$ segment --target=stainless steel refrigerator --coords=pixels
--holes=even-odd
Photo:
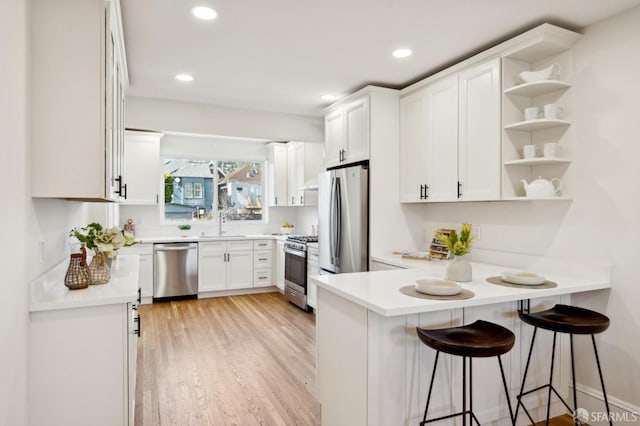
[[[318,203],[319,247],[319,256],[318,260],[321,273],[338,273],[368,271],[368,168],[364,164],[327,171],[319,175]]]

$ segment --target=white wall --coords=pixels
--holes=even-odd
[[[288,141],[292,140],[314,142],[320,142],[324,140],[323,118],[231,108],[185,102],[135,97],[127,97],[126,120],[126,128],[210,135],[215,135]]]
[[[574,297],[573,303],[605,313],[611,320],[611,329],[598,337],[608,394],[640,408],[640,331],[640,283],[638,279],[640,228],[640,56],[640,7],[587,28],[583,37],[575,47],[575,91],[577,100],[574,127],[577,137],[574,164],[576,175],[575,195],[573,202],[511,202],[455,203],[402,206],[406,221],[397,225],[405,232],[411,232],[411,237],[404,240],[405,248],[425,250],[434,230],[443,226],[458,226],[465,221],[481,227],[481,239],[475,243],[475,248],[611,263],[613,267],[613,290],[595,292]],[[599,385],[589,341],[579,340],[578,382],[597,390]],[[389,221],[392,227],[396,218],[390,217]],[[387,251],[398,248],[390,245]]]
[[[27,275],[26,221],[28,210],[27,185],[28,126],[27,109],[28,60],[26,56],[27,50],[27,0],[3,0],[0,4],[0,142],[3,155],[3,165],[0,169],[0,176],[3,182],[3,201],[0,210],[0,220],[4,227],[2,241],[4,246],[0,258],[0,268],[2,272],[0,306],[0,425],[26,425],[28,420],[27,405],[27,350],[28,346]]]

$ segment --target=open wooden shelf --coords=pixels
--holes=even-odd
[[[571,123],[567,121],[558,119],[538,119],[534,120],[530,120],[518,122],[503,126],[505,130],[531,131],[535,131],[539,130],[552,128],[559,127],[569,126]]]
[[[507,161],[503,163],[506,166],[525,166],[546,165],[563,164],[567,164],[571,163],[571,160],[564,158],[533,158],[529,159],[522,159]]]
[[[539,198],[533,197],[518,196],[514,197],[506,197],[501,199],[504,201],[570,201],[573,199],[569,197],[558,196],[548,197],[537,197]]]

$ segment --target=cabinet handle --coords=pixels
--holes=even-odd
[[[291,204],[294,205],[295,203],[295,197],[292,196],[292,199]]]
[[[458,198],[461,198],[462,194],[462,189],[461,191],[462,185],[462,183],[458,181]]]
[[[261,279],[259,280],[263,280],[269,278],[265,276],[261,276],[257,278]]]
[[[424,198],[424,185],[421,184],[420,187],[420,200],[423,200]]]
[[[303,202],[303,196],[300,196],[300,203],[302,206]]]
[[[227,253],[227,261],[230,262],[230,253]]]
[[[429,191],[429,186],[425,184],[424,187],[425,188],[424,192],[425,196],[425,200],[429,198],[428,189]]]
[[[135,319],[134,317],[134,322],[138,323],[137,324],[137,328],[138,329],[134,330],[134,334],[138,336],[139,337],[141,337],[141,319],[140,315],[137,315]]]
[[[138,288],[137,293],[138,294],[137,297],[137,302],[140,303],[141,303],[141,288]]]
[[[275,198],[275,203],[273,204],[277,205],[278,203],[278,199],[276,195]]]
[[[127,185],[129,184],[125,184],[123,186],[124,194],[124,198],[126,201],[127,197]]]
[[[118,184],[117,190],[115,192],[118,196],[122,196],[122,175],[119,175],[115,180]]]
[[[257,260],[262,261],[266,261],[269,259],[265,258],[260,258]]]

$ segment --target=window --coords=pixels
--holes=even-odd
[[[164,159],[164,217],[166,221],[214,220],[221,213],[228,221],[262,221],[263,183],[263,166],[262,162],[215,160]]]

